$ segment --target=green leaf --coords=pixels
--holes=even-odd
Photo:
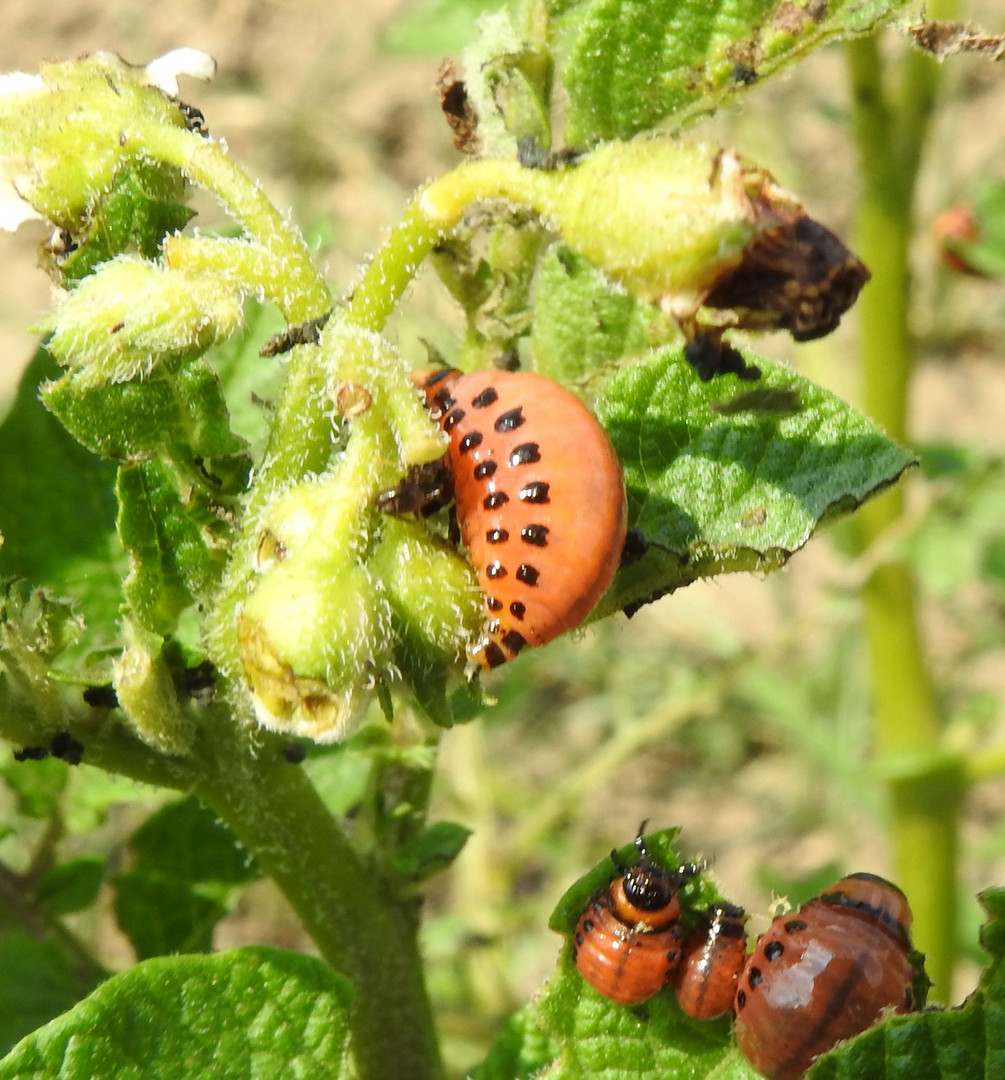
[[[191,464],[209,485],[209,491],[219,495],[235,495],[244,491],[247,485],[251,463],[244,440],[234,434],[220,379],[210,365],[200,358],[182,365],[175,371],[172,392],[177,402],[179,430],[176,441],[183,454],[192,453]]]
[[[165,235],[180,230],[196,213],[178,200],[184,195],[184,184],[177,172],[152,164],[132,163],[116,174],[110,189],[90,211],[86,238],[78,238],[78,245],[59,265],[65,284],[71,286],[92,272],[95,266],[123,252],[135,252],[147,258],[156,258]]]
[[[522,1009],[507,1020],[503,1030],[493,1044],[484,1062],[474,1068],[471,1073],[471,1080],[530,1080],[537,1075],[558,1056],[560,1048],[539,1027],[536,1007],[532,1004]]]
[[[0,970],[3,974],[0,980],[0,1054],[4,1054],[24,1036],[69,1008],[79,1000],[80,994],[69,960],[62,948],[54,941],[42,941],[19,933],[5,936],[0,940]]]
[[[536,371],[561,382],[568,382],[590,373],[606,363],[641,350],[648,345],[646,330],[654,314],[653,309],[624,294],[612,291],[610,285],[586,260],[563,247],[554,248],[541,260],[535,283],[535,319],[531,338]]]
[[[564,49],[569,57],[560,73],[569,97],[567,140],[574,147],[612,138],[627,138],[657,126],[679,128],[731,98],[751,82],[763,78],[835,36],[866,32],[906,4],[904,0],[832,0],[824,5],[812,0],[585,0],[571,5],[567,0],[552,0],[548,7],[557,15],[568,15]]]
[[[115,813],[126,803],[135,809],[138,804],[143,811],[148,811],[163,799],[166,789],[152,789],[144,791],[142,801],[138,801],[138,792],[134,785],[123,783],[120,776],[100,769],[79,770],[74,774],[73,797],[64,809],[66,827],[70,835],[81,835],[93,832],[105,824],[110,813]]]
[[[120,582],[126,570],[125,559],[114,543],[115,500],[113,492],[114,468],[81,447],[45,409],[38,399],[38,386],[60,372],[45,350],[39,350],[22,378],[14,404],[0,427],[0,459],[3,463],[3,501],[0,507],[0,528],[5,540],[0,552],[0,573],[17,575],[37,584],[52,583],[63,595],[75,600],[97,640],[107,645],[107,633],[117,616],[121,598]]]
[[[228,413],[219,378],[199,357],[176,366],[171,372],[161,367],[151,378],[88,387],[70,373],[42,390],[46,405],[75,436],[94,453],[128,462],[119,469],[116,491],[120,506],[117,524],[122,544],[132,555],[132,571],[125,585],[126,598],[141,624],[157,634],[172,634],[181,611],[194,600],[201,599],[214,584],[222,562],[229,530],[216,505],[243,490],[251,466],[243,442],[230,431]]]
[[[470,829],[456,823],[443,821],[435,823],[398,849],[391,859],[392,866],[401,877],[413,883],[422,882],[450,866],[462,849],[471,833]]]
[[[215,925],[227,914],[227,908],[218,900],[195,891],[188,882],[173,876],[150,871],[136,871],[114,877],[116,917],[119,927],[127,936],[140,960],[181,952],[210,952]]]
[[[345,981],[314,958],[263,947],[251,947],[211,957],[173,957],[149,961],[107,981],[74,1009],[24,1040],[0,1064],[0,1080],[113,1080],[246,1080],[254,1078],[296,1077],[300,1080],[338,1080],[348,1075],[346,1017],[352,996]]]
[[[560,971],[538,1002],[539,1025],[562,1049],[548,1073],[549,1080],[578,1080],[603,1075],[631,1077],[636,1080],[759,1080],[759,1074],[741,1057],[731,1040],[728,1021],[692,1021],[681,1013],[670,991],[657,996],[638,1009],[627,1008],[606,1000],[582,980],[571,958],[571,949],[564,950]]]
[[[181,612],[192,602],[207,595],[215,581],[218,562],[208,549],[204,535],[178,495],[173,479],[160,461],[148,460],[120,467],[115,491],[120,504],[118,530],[123,546],[132,556],[132,570],[123,587],[126,600],[138,621],[148,630],[165,636],[174,632]]]
[[[365,743],[366,731],[365,726],[357,736],[352,737],[344,743],[319,749],[313,746],[304,767],[319,796],[332,813],[339,816],[350,814],[362,805],[371,784],[372,754],[367,751]]]
[[[35,891],[36,898],[51,912],[57,914],[66,914],[83,910],[91,906],[95,900],[105,875],[106,863],[104,859],[95,857],[82,857],[53,867],[40,880]]]
[[[209,495],[233,495],[243,490],[250,465],[243,441],[231,432],[227,408],[219,379],[200,356],[176,365],[169,372],[163,364],[148,378],[89,386],[71,373],[43,388],[42,397],[46,405],[74,437],[95,454],[118,460],[130,460],[152,456],[168,457],[180,473]]]
[[[750,357],[764,373],[755,387],[727,375],[702,384],[674,346],[616,370],[604,384],[595,408],[623,463],[631,526],[639,530],[651,547],[643,558],[622,570],[596,614],[604,614],[703,577],[738,570],[769,570],[784,564],[825,520],[847,512],[896,479],[915,459],[885,437],[870,420],[830,393],[783,366],[756,356]]]
[[[269,431],[269,403],[277,397],[286,375],[286,366],[280,357],[263,358],[259,353],[262,342],[286,327],[275,308],[249,299],[245,304],[245,330],[220,345],[212,354],[212,366],[219,378],[232,431],[252,448],[254,460],[260,460]]]
[[[190,882],[216,882],[226,884],[240,884],[256,879],[259,871],[245,850],[219,818],[192,796],[168,803],[151,816],[130,837],[129,846],[136,860],[136,868],[146,871],[157,871]]]
[[[0,771],[7,785],[17,795],[17,812],[27,817],[40,819],[49,817],[60,804],[69,778],[69,767],[63,762],[50,757],[43,760],[10,761],[5,763]]]
[[[193,797],[168,802],[137,829],[128,842],[135,861],[129,873],[115,877],[116,911],[119,924],[142,959],[179,951],[209,951],[215,925],[229,910],[220,900],[226,893],[226,887],[245,883],[260,876],[256,866],[223,823]]]
[[[983,460],[975,455],[963,470],[942,477],[941,490],[920,524],[903,542],[903,549],[915,566],[924,585],[937,595],[949,597],[994,570],[995,544],[1000,545],[1005,534],[1001,510],[1005,496],[1005,463],[993,458]]]

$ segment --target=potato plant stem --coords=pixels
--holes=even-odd
[[[949,1000],[952,988],[956,911],[958,812],[963,786],[955,761],[939,752],[943,724],[919,628],[915,586],[910,566],[892,559],[879,564],[862,589],[875,723],[875,750],[887,780],[896,878],[913,905],[917,946],[925,952],[936,999]],[[848,44],[854,126],[862,185],[856,247],[874,275],[860,302],[863,407],[895,440],[906,441],[908,397],[914,360],[908,327],[910,296],[909,243],[913,232],[912,207],[916,176],[939,75],[935,61],[914,52],[903,59],[899,99],[891,101],[875,37]],[[899,487],[863,508],[857,519],[862,548],[873,545],[903,513],[903,493]]]
[[[401,221],[367,267],[349,302],[346,318],[365,329],[380,331],[424,259],[449,230],[459,223],[470,205],[484,199],[504,199],[542,213],[547,213],[555,183],[547,173],[525,168],[512,161],[487,158],[464,163],[418,192],[409,205]]]
[[[362,1080],[394,1080],[405,1075],[416,1080],[436,1080],[443,1075],[431,1006],[426,993],[417,940],[418,907],[396,895],[386,879],[355,850],[302,769],[288,764],[277,750],[255,753],[245,734],[225,724],[211,734],[214,766],[195,792],[221,816],[291,903],[327,963],[351,981],[357,994],[350,1019],[355,1072]]]
[[[417,941],[417,910],[412,900],[398,896],[390,883],[358,854],[302,772],[283,761],[281,754],[257,751],[229,716],[201,732],[208,745],[197,754],[207,773],[194,787],[198,796],[221,816],[289,900],[326,961],[352,981],[357,995],[350,1023],[356,1070],[362,1080],[382,1080],[407,1075],[410,1080],[435,1080],[442,1072],[432,1012],[425,990]],[[428,421],[417,430],[409,411],[423,416],[403,367],[378,363],[380,348],[365,335],[379,333],[423,260],[474,199],[533,194],[538,181],[517,166],[504,163],[461,167],[421,192],[364,273],[350,300],[337,312],[318,349],[295,349],[290,353],[288,383],[276,410],[267,463],[251,502],[245,551],[253,552],[258,525],[255,513],[269,493],[324,465],[331,446],[331,388],[343,380],[379,389],[387,403],[407,454],[425,461],[430,455],[422,444]],[[283,237],[268,209],[231,177],[209,150],[211,168],[200,170],[198,153],[186,162],[186,172],[241,206],[240,218],[290,271],[290,293],[302,291],[308,299],[285,310],[288,318],[321,315],[323,299],[296,239]],[[247,592],[248,558],[236,560],[216,605],[217,636],[236,672],[232,618]],[[366,472],[365,462],[356,470],[351,459],[386,420],[366,412],[357,419],[340,467],[346,473]]]

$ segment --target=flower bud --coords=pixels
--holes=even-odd
[[[735,151],[703,143],[683,143],[667,137],[603,144],[576,165],[559,171],[547,211],[568,244],[637,298],[656,303],[680,321],[691,338],[699,308],[717,309],[702,318],[723,326],[789,330],[798,341],[820,336],[833,330],[870,274],[831,232],[808,216],[796,198],[778,185],[766,170],[743,160]]]
[[[257,584],[238,621],[238,645],[251,690],[257,718],[263,726],[325,743],[344,739],[354,728],[377,679],[389,674],[392,612],[378,585],[361,567],[343,563],[334,579],[330,574],[334,567],[309,558],[293,559],[275,565]]]
[[[365,549],[367,508],[349,482],[337,471],[333,476],[298,483],[277,497],[261,516],[256,556],[257,576],[237,622],[238,646],[259,721],[266,727],[327,742],[343,739],[352,729],[376,681],[391,673],[392,626],[391,608],[381,584],[361,561]]]
[[[402,647],[422,656],[457,663],[465,661],[465,647],[480,635],[484,618],[482,597],[472,565],[453,548],[438,539],[422,523],[386,516],[383,524],[380,542],[369,565],[382,581],[394,612],[396,631]]]
[[[159,363],[174,357],[197,355],[236,332],[243,324],[242,293],[218,276],[183,270],[169,270],[132,256],[120,256],[102,265],[73,291],[43,326],[53,331],[47,347],[60,363],[81,370],[87,384],[114,383],[149,374]]]

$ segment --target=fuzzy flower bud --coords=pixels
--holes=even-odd
[[[864,266],[830,231],[809,217],[797,199],[779,185],[766,170],[742,159],[735,151],[703,143],[686,143],[662,137],[601,145],[578,164],[558,172],[547,212],[567,243],[635,297],[658,304],[690,330],[700,308],[714,309],[713,322],[752,329],[786,329],[799,341],[820,336],[833,330],[870,275]]]
[[[41,327],[53,331],[47,346],[59,363],[82,372],[87,383],[120,382],[149,374],[157,364],[174,357],[200,353],[236,332],[243,324],[242,293],[219,276],[184,270],[170,270],[132,256],[120,256],[102,265],[65,298],[59,309]]]
[[[185,118],[170,95],[177,92],[177,74],[192,74],[200,78],[210,78],[215,64],[206,54],[194,49],[179,49],[144,67],[133,67],[110,53],[97,53],[72,61],[43,64],[38,75],[16,73],[0,76],[0,227],[15,229],[23,220],[41,216],[74,234],[86,221],[89,207],[107,190],[120,167],[139,152],[127,136],[139,126],[152,124],[185,127]]]

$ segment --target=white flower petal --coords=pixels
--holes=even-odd
[[[172,97],[178,96],[179,90],[177,80],[177,75],[188,75],[204,81],[212,79],[216,71],[216,61],[208,54],[201,50],[190,47],[181,47],[170,51],[147,64],[145,70],[150,84],[157,87]]]
[[[41,75],[22,72],[0,73],[0,95],[39,91],[45,86]]]

